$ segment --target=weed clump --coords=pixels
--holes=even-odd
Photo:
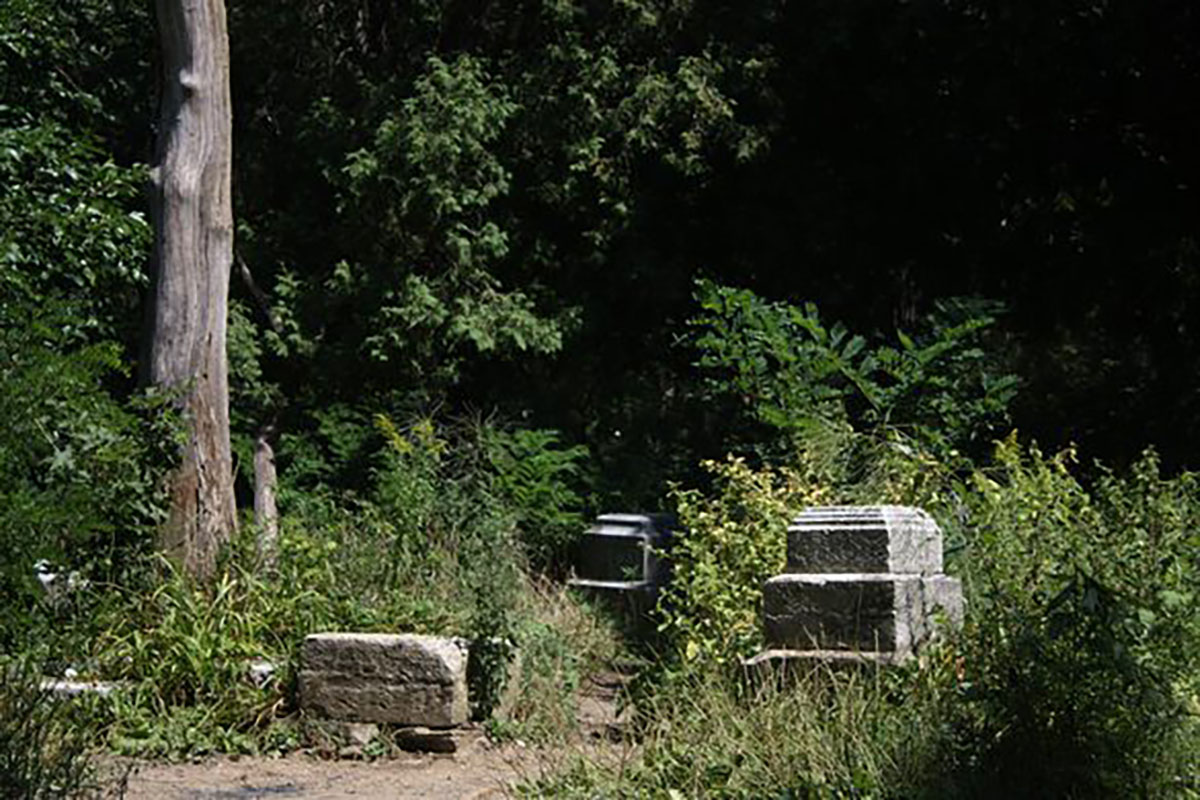
[[[0,797],[34,800],[54,798],[120,796],[125,776],[102,778],[93,760],[94,746],[90,732],[94,710],[87,702],[77,698],[67,700],[57,697],[42,686],[41,670],[24,658],[0,663]]]

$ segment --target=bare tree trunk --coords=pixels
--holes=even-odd
[[[155,167],[152,171],[155,279],[149,314],[149,351],[145,370],[148,383],[178,391],[190,432],[180,465],[170,478],[170,513],[160,535],[160,547],[192,576],[205,577],[213,571],[218,551],[236,529],[229,423],[226,348],[227,297],[232,256],[231,161],[232,141],[228,43],[224,0],[156,0],[164,75]]]
[[[274,425],[269,423],[259,430],[255,440],[254,461],[254,504],[255,522],[258,529],[258,554],[262,565],[268,569],[273,568],[276,563],[278,531],[278,516],[276,502],[276,491],[277,479],[274,454],[271,440],[274,435]]]

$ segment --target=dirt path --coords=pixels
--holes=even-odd
[[[143,764],[130,779],[127,797],[131,800],[190,800],[272,798],[303,798],[307,800],[341,800],[345,798],[498,798],[506,796],[515,783],[537,773],[536,757],[512,746],[496,749],[477,745],[452,755],[406,755],[374,761],[326,760],[299,753],[276,759],[222,757],[196,764]]]
[[[316,800],[405,800],[421,798],[446,798],[450,800],[475,800],[507,797],[515,785],[551,771],[575,754],[586,750],[591,757],[617,756],[626,747],[613,741],[613,733],[621,724],[616,715],[615,692],[620,677],[606,676],[607,680],[592,680],[580,700],[581,741],[575,745],[548,749],[528,748],[518,742],[495,746],[479,731],[467,732],[460,740],[458,751],[451,755],[405,754],[376,760],[330,759],[299,753],[277,758],[219,757],[197,763],[175,764],[141,763],[130,777],[126,797],[130,800],[252,800],[256,798]]]

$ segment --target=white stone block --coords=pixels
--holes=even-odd
[[[923,510],[911,507],[885,506],[853,506],[808,508],[797,517],[787,531],[788,554],[786,572],[791,573],[878,573],[934,575],[942,572],[943,545],[942,534],[936,522]]]
[[[934,576],[826,573],[801,575],[783,574],[766,581],[763,595],[765,635],[769,648],[792,650],[829,650],[907,654],[932,635],[939,611],[943,612],[947,622],[953,625],[961,624],[963,612],[961,585],[957,579],[941,576]]]
[[[763,596],[765,633],[768,647],[776,649],[873,651],[905,653],[911,650],[919,629],[922,604],[921,577],[871,574],[827,574],[783,574],[770,579],[765,583]]]

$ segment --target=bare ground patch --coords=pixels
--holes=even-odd
[[[582,753],[591,758],[628,758],[629,746],[618,741],[622,720],[618,717],[615,696],[623,676],[608,674],[589,678],[580,699],[580,741],[566,746],[538,748],[514,742],[495,745],[477,730],[464,736],[456,754],[403,754],[373,760],[331,759],[300,752],[281,757],[245,757],[221,756],[194,763],[171,764],[151,762],[138,762],[128,781],[127,800],[241,800],[268,799],[337,800],[441,798],[452,800],[477,800],[509,796],[517,783],[544,775]]]

